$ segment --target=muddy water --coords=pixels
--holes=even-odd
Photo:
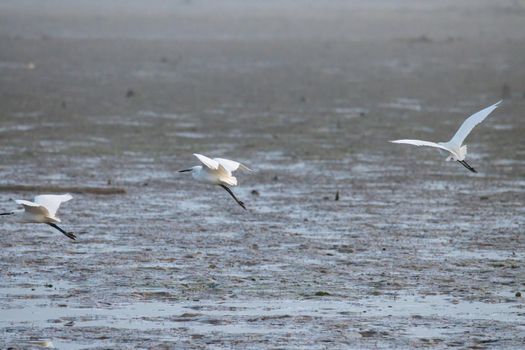
[[[525,304],[516,292],[525,293],[524,241],[525,157],[523,113],[525,109],[525,33],[522,10],[509,3],[496,6],[489,2],[410,5],[402,12],[396,2],[384,1],[368,6],[351,3],[295,10],[294,4],[236,8],[245,20],[232,22],[229,4],[217,13],[205,6],[178,4],[163,14],[139,11],[136,3],[123,15],[82,2],[83,15],[73,14],[66,4],[57,2],[58,14],[49,8],[35,10],[4,3],[0,15],[0,170],[2,184],[125,187],[126,195],[78,194],[61,208],[64,228],[75,230],[80,238],[74,243],[45,227],[18,224],[9,218],[0,220],[0,347],[41,348],[44,340],[61,349],[108,348],[287,348],[291,349],[429,347],[520,348],[525,341]],[[466,115],[500,99],[503,84],[510,86],[510,97],[469,137],[469,160],[480,173],[472,174],[438,153],[386,143],[392,138],[415,137],[446,140]],[[236,158],[257,170],[251,174],[240,174],[236,194],[248,205],[246,213],[223,191],[198,185],[176,170],[196,164],[192,152]],[[0,192],[0,209],[11,210],[14,198],[30,198],[34,193]]]

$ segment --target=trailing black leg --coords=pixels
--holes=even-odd
[[[12,215],[15,213],[13,212],[7,212],[3,213],[0,213],[0,215]]]
[[[55,224],[53,223],[46,223],[50,226],[56,229],[62,233],[69,238],[73,240],[77,239],[76,238],[76,235],[72,232],[67,232]]]
[[[220,184],[219,186],[220,186],[228,192],[242,208],[246,210],[246,208],[243,202],[238,199],[231,190],[231,189],[224,185]]]
[[[472,172],[476,173],[478,172],[465,161],[459,161],[459,160],[457,161],[465,167]]]

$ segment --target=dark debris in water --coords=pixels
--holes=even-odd
[[[85,193],[101,195],[107,195],[126,194],[126,190],[124,188],[116,187],[92,187],[70,186],[37,185],[23,185],[9,184],[0,185],[0,192],[22,192],[45,193]]]

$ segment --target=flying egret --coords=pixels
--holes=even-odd
[[[215,185],[218,185],[228,192],[242,208],[246,210],[244,203],[237,198],[228,186],[237,186],[237,179],[231,174],[238,169],[245,171],[252,171],[252,170],[240,163],[235,161],[221,158],[216,158],[212,159],[200,154],[193,154],[204,165],[195,166],[191,168],[178,171],[181,172],[191,172],[193,178],[199,182]]]
[[[465,120],[450,141],[446,142],[440,142],[436,143],[427,141],[408,139],[395,140],[390,142],[394,143],[409,144],[419,146],[425,146],[438,148],[449,152],[450,154],[446,159],[446,161],[455,160],[459,162],[469,170],[475,173],[478,172],[464,160],[467,153],[467,145],[462,145],[465,139],[476,125],[480,123],[493,111],[497,108],[502,101],[500,101],[474,114]]]
[[[56,224],[62,221],[55,215],[61,203],[69,201],[73,198],[70,194],[64,194],[62,195],[39,195],[34,198],[33,202],[24,200],[15,200],[15,202],[24,208],[12,211],[13,212],[0,213],[0,215],[7,215],[22,214],[19,222],[28,223],[44,223],[56,229],[72,240],[76,239],[75,233],[67,232]]]

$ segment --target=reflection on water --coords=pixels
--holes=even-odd
[[[288,317],[293,318],[309,317],[322,318],[346,318],[366,313],[368,317],[392,317],[401,318],[408,317],[441,318],[468,320],[491,320],[497,322],[520,322],[522,318],[520,302],[489,303],[457,300],[449,296],[435,295],[421,296],[402,294],[391,297],[369,297],[357,302],[351,302],[336,300],[269,300],[223,301],[211,303],[205,301],[193,302],[134,302],[133,304],[113,305],[101,308],[78,308],[67,305],[56,305],[44,304],[43,301],[56,292],[40,291],[27,294],[25,289],[4,288],[0,291],[13,299],[8,308],[3,310],[0,320],[1,327],[27,323],[40,327],[45,327],[47,323],[75,322],[76,327],[110,327],[145,330],[150,329],[191,328],[196,327],[194,331],[215,331],[227,333],[265,333],[282,332],[283,328],[277,329],[260,327],[254,332],[251,327],[242,328],[247,317],[270,318]],[[211,318],[224,321],[216,324],[209,322]],[[32,295],[30,299],[22,299],[21,295]]]

